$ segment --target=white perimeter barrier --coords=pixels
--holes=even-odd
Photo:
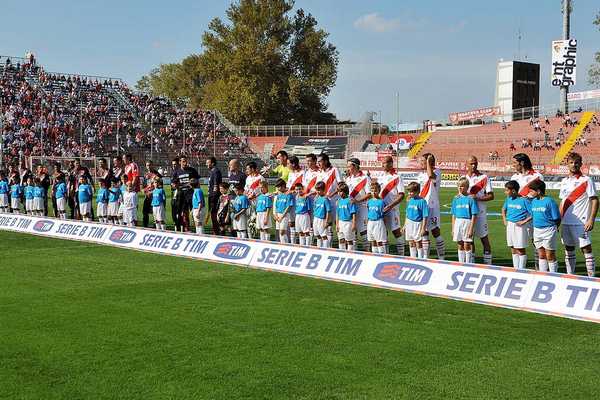
[[[93,223],[9,214],[0,214],[0,230],[28,233],[49,237],[84,241],[164,254],[238,265],[267,270],[287,273],[446,298],[600,323],[600,279],[540,272],[530,270],[516,271],[510,268],[389,256],[287,245],[275,243],[211,236],[203,236],[139,228],[131,228]]]

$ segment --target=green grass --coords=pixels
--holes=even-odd
[[[594,377],[600,367],[600,326],[595,324],[385,290],[139,252],[97,245],[5,232],[0,232],[0,397],[4,399],[272,399],[421,399],[440,398],[504,399],[511,398],[596,398],[600,386]],[[504,239],[495,237],[502,228],[496,227],[493,234],[495,254],[505,258]],[[444,199],[449,199],[453,193],[444,191]]]

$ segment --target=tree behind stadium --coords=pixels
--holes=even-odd
[[[191,105],[220,111],[235,124],[331,123],[331,115],[325,113],[326,107],[325,99],[334,85],[337,77],[338,53],[334,45],[327,42],[328,33],[318,27],[316,18],[300,9],[292,13],[294,2],[290,0],[241,0],[232,4],[227,11],[227,23],[218,18],[212,20],[202,39],[204,53],[187,57],[181,63],[161,65],[139,81],[138,88],[171,98],[187,98]]]
[[[589,72],[588,70],[589,76],[589,83],[600,87],[600,50],[594,54],[594,63],[590,67]],[[600,11],[595,19],[594,23],[600,30]]]

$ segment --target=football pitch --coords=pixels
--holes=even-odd
[[[596,324],[411,294],[126,250],[98,245],[0,231],[0,399],[165,399],[231,399],[248,398],[298,399],[461,398],[486,399],[527,398],[596,398],[600,386],[594,377],[600,367],[600,327]],[[496,264],[510,264],[501,217],[490,216],[490,231]],[[450,216],[442,215],[448,258],[456,259],[455,245],[450,241]],[[488,212],[499,212],[504,195],[498,190]],[[454,190],[442,190],[442,204],[450,205]],[[580,259],[579,272],[585,272]],[[562,251],[558,262],[564,264]]]

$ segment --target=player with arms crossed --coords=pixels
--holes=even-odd
[[[419,196],[420,192],[420,185],[416,182],[412,182],[407,185],[407,190],[409,199],[406,208],[406,217],[404,225],[402,229],[405,238],[409,244],[410,256],[414,258],[426,258],[422,246],[422,236],[426,233],[428,222],[429,208],[426,201]]]
[[[487,202],[494,200],[494,195],[492,186],[489,177],[478,170],[478,159],[474,156],[472,156],[466,161],[467,171],[466,177],[469,183],[468,194],[477,201],[477,206],[479,210],[474,227],[474,236],[480,238],[483,248],[483,258],[484,264],[492,265],[492,253],[488,235],[487,208]],[[475,253],[474,242],[473,243],[473,258]],[[469,262],[474,262],[474,258],[473,260]]]
[[[429,210],[427,230],[422,239],[422,246],[425,258],[428,257],[430,245],[429,231],[435,239],[438,259],[443,260],[445,257],[445,243],[440,231],[440,212],[439,191],[441,184],[441,171],[435,167],[436,163],[434,155],[430,153],[426,153],[420,159],[422,172],[418,175],[417,180],[420,185],[421,191],[419,197],[424,198],[428,204]]]
[[[325,191],[325,195],[329,200],[331,209],[336,211],[337,207],[338,194],[337,191],[338,183],[342,181],[340,173],[338,169],[332,166],[328,155],[324,153],[321,153],[318,158],[318,162],[320,169],[320,173],[317,181],[323,182],[325,186],[324,191]],[[325,247],[332,246],[333,240],[333,232],[331,224],[330,222],[327,227],[327,240],[322,243],[328,244]]]
[[[347,163],[347,175],[345,182],[349,189],[349,197],[356,206],[356,230],[359,237],[363,238],[367,233],[368,209],[367,202],[371,197],[371,180],[369,176],[363,173],[360,169],[360,161],[356,158],[351,158]]]
[[[259,173],[257,165],[255,161],[251,161],[246,164],[246,177],[244,189],[244,193],[247,197],[250,203],[249,214],[249,219],[251,220],[255,218],[256,212],[257,199],[260,195],[262,191],[261,190],[262,184],[266,181],[264,177]],[[260,225],[257,221],[257,226]]]
[[[296,195],[296,186],[300,183],[303,187],[304,177],[304,170],[301,168],[299,159],[295,156],[289,157],[289,164],[290,170],[288,175],[288,179],[286,183],[288,192],[288,194]],[[294,207],[289,210],[290,216],[290,244],[296,244],[296,238],[297,234],[295,212],[297,208]],[[303,238],[300,244],[304,245],[305,242]]]
[[[397,254],[401,256],[405,256],[405,241],[402,232],[402,225],[400,220],[399,205],[403,200],[405,196],[404,189],[404,183],[402,178],[393,167],[393,157],[387,156],[382,164],[384,171],[377,179],[381,186],[381,191],[380,196],[385,202],[385,208],[384,221],[387,228],[391,230],[396,239],[396,244]]]
[[[464,263],[474,263],[473,247],[473,239],[474,231],[479,212],[478,206],[476,200],[470,196],[469,191],[470,181],[465,177],[461,177],[458,183],[458,193],[452,201],[451,211],[452,215],[452,224],[453,240],[458,244],[458,261]]]
[[[599,203],[594,184],[590,177],[582,174],[582,157],[576,153],[571,153],[567,159],[570,174],[561,181],[560,194],[561,203],[559,208],[562,219],[562,226],[561,235],[562,241],[565,246],[565,261],[568,274],[575,274],[576,258],[575,247],[579,246],[584,256],[588,276],[592,277],[595,273],[595,262],[592,249],[590,232],[594,229],[594,223],[598,210]]]

